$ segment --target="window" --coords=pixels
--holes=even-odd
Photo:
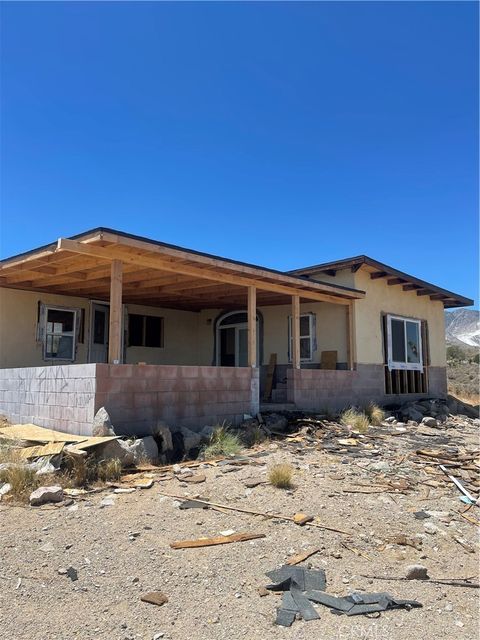
[[[163,317],[134,314],[129,314],[128,346],[138,346],[160,348],[164,346],[163,341]]]
[[[69,309],[45,306],[44,358],[48,360],[68,360],[73,361],[75,358],[75,342],[77,323],[77,311],[73,309]]]
[[[402,370],[423,371],[421,328],[421,321],[388,315],[387,318],[387,343],[388,355],[387,362],[389,370]]]
[[[314,351],[316,347],[315,342],[315,315],[311,313],[300,315],[300,362],[308,362],[312,360]],[[292,317],[289,315],[288,322],[288,342],[289,346],[288,353],[288,358],[291,362],[293,349],[292,346]]]

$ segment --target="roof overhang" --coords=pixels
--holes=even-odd
[[[0,286],[10,288],[74,296],[109,301],[111,267],[112,261],[117,260],[123,263],[123,302],[196,311],[211,307],[231,308],[246,307],[247,288],[253,286],[257,288],[257,305],[289,304],[292,296],[299,296],[302,300],[323,301],[346,305],[366,295],[362,291],[325,282],[314,281],[300,275],[285,273],[186,249],[109,229],[98,228],[70,238],[61,238],[56,242],[0,262]]]
[[[431,300],[441,301],[446,309],[473,305],[475,301],[437,286],[400,271],[362,254],[352,258],[320,264],[305,268],[289,271],[290,274],[299,276],[310,277],[314,274],[322,273],[333,276],[339,271],[346,269],[355,271],[364,266],[370,273],[370,279],[386,279],[388,286],[401,286],[404,291],[413,291],[418,296],[429,296]]]

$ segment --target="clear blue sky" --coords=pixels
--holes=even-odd
[[[284,270],[364,253],[414,275],[477,299],[478,223],[478,4],[455,2],[252,3],[2,3],[1,12],[2,139],[1,144],[1,252],[2,258],[99,225]]]

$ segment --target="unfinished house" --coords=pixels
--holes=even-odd
[[[473,301],[363,256],[288,272],[282,272],[209,255],[100,227],[2,261],[0,267],[0,411],[14,422],[40,425],[88,436],[96,410],[105,405],[119,434],[145,434],[156,420],[197,428],[225,420],[233,424],[263,408],[322,410],[375,401],[389,404],[419,397],[441,397],[446,395],[444,308],[472,305]]]

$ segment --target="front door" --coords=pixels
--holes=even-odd
[[[104,363],[108,362],[108,347],[109,325],[109,306],[96,303],[92,303],[91,329],[90,334],[90,346],[89,361],[93,363]]]
[[[217,327],[217,364],[221,366],[230,366],[243,367],[248,366],[248,323],[246,322],[247,316],[246,312],[235,312],[224,315],[219,321]],[[257,364],[258,362],[259,350],[258,319],[257,322]]]

